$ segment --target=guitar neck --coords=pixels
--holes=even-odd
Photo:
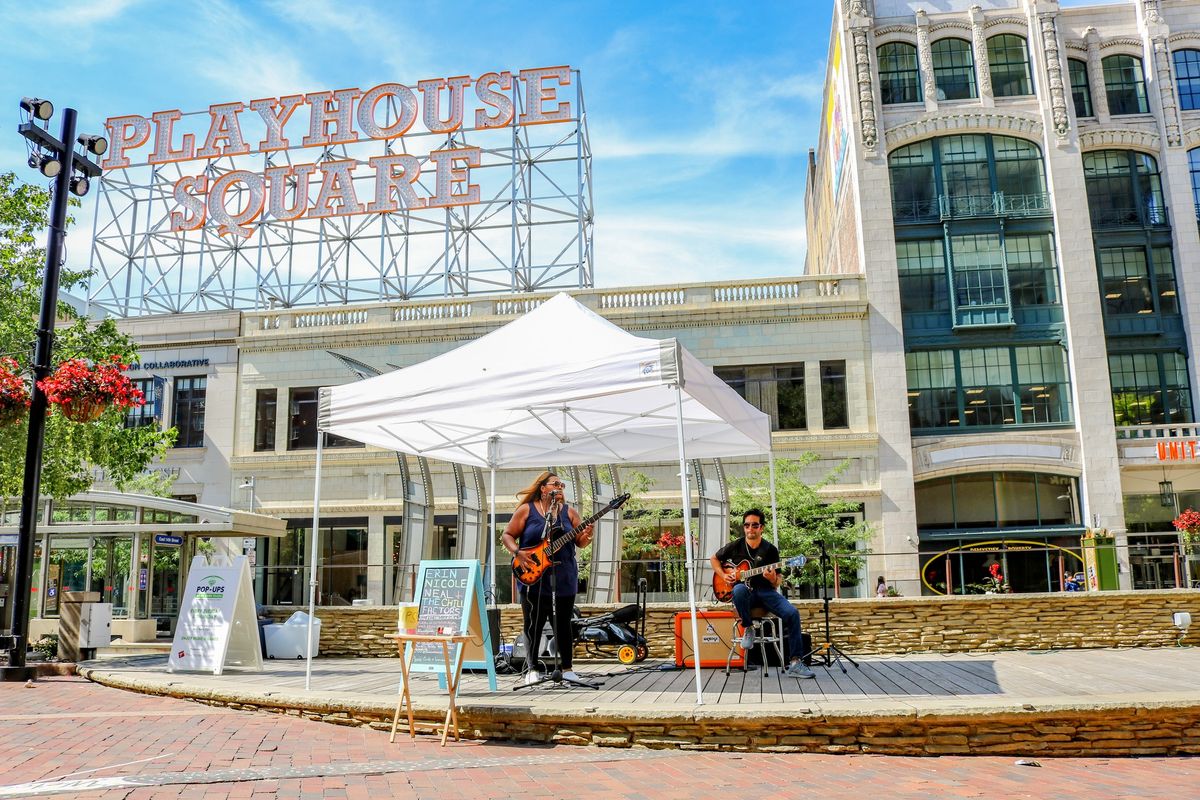
[[[776,569],[783,566],[784,562],[781,561],[752,569],[742,572],[740,576],[742,580],[762,574],[769,570]]]
[[[596,513],[581,520],[580,524],[556,539],[552,540],[548,548],[548,552],[552,554],[556,552],[575,537],[576,531],[585,528],[616,507],[611,504]]]

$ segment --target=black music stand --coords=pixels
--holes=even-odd
[[[570,679],[563,676],[559,652],[564,643],[558,642],[557,605],[557,598],[552,592],[548,597],[550,604],[550,623],[555,645],[552,653],[553,669],[541,676],[535,681],[529,683],[519,682],[513,687],[514,691],[552,684],[561,688],[573,687],[593,689],[599,689],[602,683]],[[537,660],[542,631],[536,632],[538,642],[526,642],[526,672]],[[551,540],[557,528],[557,512],[554,520],[546,518],[542,539]],[[557,561],[551,558],[548,576],[543,576],[543,580],[547,579],[556,587],[556,575]],[[573,638],[565,645],[572,648],[574,644]]]
[[[830,560],[824,540],[818,540],[819,554],[819,566],[822,577],[822,591],[824,626],[824,640],[815,644],[802,660],[811,659],[813,663],[819,663],[827,668],[836,664],[843,673],[847,673],[845,666],[840,662],[844,659],[860,669],[858,663],[835,644],[831,641],[830,626],[830,594],[828,565]]]

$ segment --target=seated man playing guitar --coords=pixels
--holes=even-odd
[[[802,649],[801,622],[797,609],[777,590],[783,578],[774,567],[767,568],[744,581],[740,579],[739,572],[765,567],[780,561],[778,548],[763,539],[764,513],[758,509],[750,509],[743,514],[743,536],[728,543],[709,558],[716,574],[715,583],[723,579],[732,588],[732,601],[745,632],[740,643],[744,652],[753,647],[755,641],[751,613],[754,607],[762,607],[779,618],[783,625],[791,660],[784,673],[792,677],[812,679],[817,676],[801,662]]]

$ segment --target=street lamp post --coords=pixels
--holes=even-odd
[[[90,180],[100,176],[101,169],[85,155],[74,152],[77,144],[98,156],[106,150],[108,141],[99,136],[76,136],[77,111],[67,107],[63,112],[60,138],[54,138],[46,124],[53,114],[53,103],[37,98],[22,98],[21,107],[28,117],[17,129],[32,144],[29,164],[45,176],[54,178],[42,292],[32,367],[33,385],[29,419],[12,602],[12,627],[8,642],[8,665],[0,668],[0,680],[23,681],[36,677],[36,671],[26,666],[32,570],[36,534],[47,398],[38,383],[50,375],[62,255],[67,223],[68,192],[81,196],[87,193]]]

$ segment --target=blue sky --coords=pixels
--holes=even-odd
[[[19,96],[32,93],[81,110],[80,130],[98,130],[107,116],[175,108],[197,112],[212,103],[396,81],[412,85],[425,78],[565,64],[581,69],[594,153],[596,283],[605,286],[799,274],[804,259],[803,186],[807,150],[816,143],[832,2],[675,2],[441,3],[262,0],[258,2],[143,0],[48,2],[49,9],[29,14],[24,3],[4,2],[0,14],[1,64],[15,122]],[[0,136],[0,167],[33,181],[19,135]],[[51,55],[46,30],[70,31],[70,61]],[[86,259],[88,230],[81,225],[69,240],[71,261]]]

